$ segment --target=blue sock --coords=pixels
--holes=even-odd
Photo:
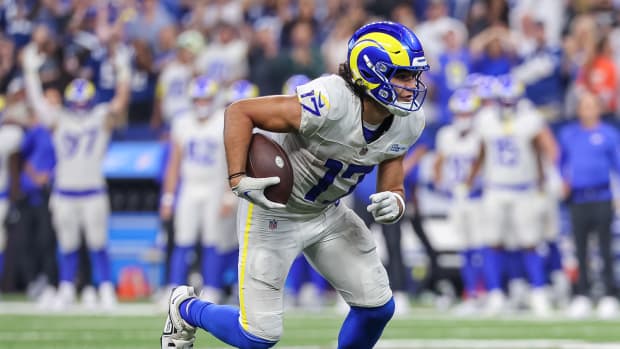
[[[2,280],[4,268],[4,255],[1,251],[0,253],[0,280]]]
[[[541,255],[534,249],[526,249],[523,253],[525,267],[527,271],[528,278],[532,287],[543,287],[546,283],[544,264],[544,261]]]
[[[471,262],[475,277],[476,291],[480,286],[485,284],[484,272],[483,249],[481,248],[476,248],[472,250]]]
[[[222,280],[225,285],[235,285],[238,281],[238,249],[223,253],[222,257],[224,265],[223,268],[223,275]]]
[[[508,280],[519,279],[525,279],[524,259],[522,250],[510,250],[506,252],[506,275]]]
[[[110,263],[107,251],[105,248],[97,251],[90,251],[90,255],[92,268],[93,272],[93,280],[95,285],[98,285],[103,282],[110,282]]]
[[[75,282],[75,278],[77,270],[78,256],[78,251],[72,251],[74,252],[61,253],[59,263],[59,281]]]
[[[224,264],[223,262],[223,258],[214,246],[203,246],[202,253],[202,267],[203,285],[212,287],[218,289],[222,289],[222,280],[223,268]]]
[[[289,271],[287,283],[290,289],[296,297],[299,293],[303,284],[306,280],[306,272],[308,263],[303,255],[297,257],[293,262]]]
[[[171,255],[170,262],[169,280],[169,284],[174,285],[181,285],[186,283],[188,266],[188,256],[190,252],[192,247],[175,246]]]
[[[501,274],[502,266],[501,251],[498,249],[490,247],[486,247],[482,249],[483,263],[483,268],[485,280],[486,287],[488,291],[496,290],[501,288]]]
[[[242,329],[239,320],[239,310],[237,307],[225,305],[218,305],[193,298],[183,301],[180,305],[180,309],[181,317],[191,325],[205,330],[220,340],[228,344],[237,348],[250,349],[265,349],[270,348],[277,343],[259,338],[248,333]]]
[[[474,251],[468,249],[461,252],[462,262],[461,269],[460,269],[465,293],[468,298],[475,296],[477,288],[477,283],[475,270],[473,264]]]
[[[372,308],[352,307],[341,328],[338,339],[338,349],[372,349],[379,339],[386,325],[393,315],[395,305],[392,297],[384,306]]]
[[[553,241],[549,241],[547,244],[548,249],[548,253],[546,259],[547,272],[551,272],[559,270],[563,270],[562,263],[562,259],[560,251],[557,242]]]

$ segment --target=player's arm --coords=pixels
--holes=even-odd
[[[35,112],[38,119],[45,125],[52,127],[56,121],[57,109],[51,106],[47,101],[44,95],[39,74],[39,69],[44,61],[44,57],[41,53],[37,52],[37,47],[33,44],[25,47],[22,52],[22,67],[24,75],[24,80],[28,102]]]
[[[269,96],[242,100],[234,103],[226,108],[224,134],[225,149],[229,175],[241,174],[245,173],[247,154],[253,128],[257,127],[269,131],[283,133],[299,131],[301,123],[301,106],[296,96]],[[231,187],[236,186],[243,176],[239,175],[229,180]]]
[[[444,160],[444,156],[441,152],[437,152],[435,158],[433,165],[433,175],[432,179],[434,184],[437,185],[441,182],[442,178],[442,171]]]
[[[171,146],[170,153],[166,167],[162,195],[160,201],[160,217],[165,220],[170,219],[172,214],[172,209],[174,202],[175,194],[179,176],[182,154],[182,147],[174,138],[171,142]]]
[[[403,160],[404,156],[400,156],[395,158],[384,161],[379,164],[377,178],[377,193],[370,195],[371,204],[367,207],[367,211],[371,213],[375,221],[379,223],[386,224],[396,223],[403,216],[405,209],[405,202],[404,187],[403,183],[404,179]]]
[[[545,126],[541,130],[536,136],[534,140],[537,148],[543,154],[544,160],[548,161],[553,164],[556,164],[559,158],[559,147],[555,138],[549,127]]]
[[[478,175],[483,164],[485,159],[485,148],[483,142],[482,144],[481,142],[480,147],[478,154],[473,163],[469,173],[465,182],[466,188],[471,188],[477,175]]]
[[[131,85],[130,84],[131,73],[130,64],[130,57],[124,50],[117,46],[114,53],[113,62],[116,75],[116,80],[115,93],[113,98],[110,102],[108,116],[106,119],[106,126],[109,130],[120,126],[126,123],[127,111],[127,106],[129,101]]]

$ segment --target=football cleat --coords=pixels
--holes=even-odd
[[[193,344],[195,337],[196,328],[185,321],[181,316],[179,307],[183,301],[196,297],[193,287],[185,286],[179,286],[173,290],[170,296],[168,314],[162,334],[161,341],[162,349],[173,348],[193,348]]]
[[[164,327],[161,338],[161,348],[164,349],[176,348],[185,349],[193,348],[193,344],[195,340],[195,336],[188,337],[182,336],[178,330],[173,325],[169,315],[166,318]]]

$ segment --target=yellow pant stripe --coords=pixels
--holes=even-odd
[[[248,242],[252,219],[252,215],[254,204],[249,203],[245,226],[243,236],[243,245],[240,257],[239,278],[239,300],[240,308],[241,324],[243,329],[247,330],[248,326],[247,315],[245,307],[244,290],[245,273],[246,269],[248,246]]]

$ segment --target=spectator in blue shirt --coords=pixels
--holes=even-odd
[[[576,295],[569,309],[569,315],[573,317],[584,317],[589,315],[591,310],[590,292],[588,248],[589,234],[597,232],[599,251],[603,264],[603,273],[602,277],[605,287],[606,296],[602,298],[597,307],[597,312],[600,317],[607,318],[616,316],[618,312],[618,302],[615,296],[615,287],[612,254],[611,227],[613,217],[612,196],[610,185],[610,171],[620,173],[620,135],[617,130],[601,121],[601,103],[594,94],[584,93],[580,98],[578,108],[578,121],[567,125],[561,130],[560,137],[561,153],[560,168],[569,202],[573,235],[577,255],[579,275],[575,291]]]

